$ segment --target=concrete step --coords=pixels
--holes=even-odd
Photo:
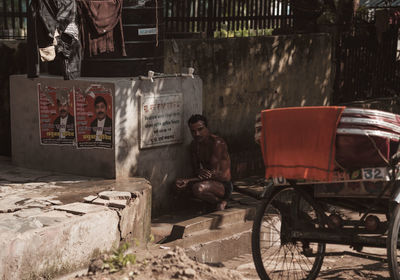
[[[167,237],[166,242],[170,242],[174,240],[184,238],[201,233],[205,231],[217,229],[231,225],[244,223],[249,220],[252,220],[255,214],[255,209],[258,201],[257,200],[246,195],[235,192],[234,191],[228,205],[230,207],[222,211],[217,211],[199,216],[197,215],[177,222],[172,225],[164,222],[167,220],[171,221],[171,217],[166,217],[163,224],[163,219],[158,220],[159,223],[153,223],[152,228],[153,235],[159,236],[163,235]]]
[[[223,261],[229,260],[237,256],[251,253],[251,235],[252,221],[246,221],[241,223],[233,224],[206,231],[181,239],[175,240],[175,241],[163,244],[163,246],[173,247],[178,246],[184,248],[188,256],[200,262],[207,263],[219,263]]]
[[[217,229],[228,226],[234,224],[243,223],[248,220],[252,220],[255,214],[255,208],[253,207],[243,206],[239,206],[221,211],[217,211],[203,216],[198,217],[175,224],[172,229],[170,236],[171,240],[185,238],[192,235],[198,234],[204,231]]]
[[[206,263],[216,263],[231,259],[237,256],[251,253],[251,228],[258,200],[246,195],[235,192],[232,195],[228,204],[230,207],[222,211],[217,211],[202,215],[195,215],[195,211],[189,215],[192,208],[180,216],[178,212],[177,214],[158,218],[152,225],[152,232],[157,242],[164,237],[161,243],[165,246],[172,248],[176,246],[184,248],[189,257],[198,261]],[[179,219],[185,215],[190,218],[184,219]]]

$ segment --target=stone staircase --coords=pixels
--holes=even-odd
[[[251,253],[251,235],[252,221],[255,214],[255,210],[258,200],[242,193],[233,192],[227,209],[199,215],[195,213],[191,216],[180,220],[178,216],[165,218],[161,217],[152,223],[152,232],[158,242],[164,246],[172,248],[176,246],[184,248],[188,256],[198,261],[205,263],[219,263],[223,261],[229,260],[240,255]]]

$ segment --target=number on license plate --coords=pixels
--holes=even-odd
[[[383,180],[388,178],[387,168],[381,167],[379,168],[363,168],[362,171],[362,178],[365,180]]]

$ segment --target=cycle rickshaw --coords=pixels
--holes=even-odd
[[[376,110],[338,107],[306,107],[304,108],[288,108],[262,111],[261,118],[262,127],[260,143],[266,168],[266,182],[256,214],[253,226],[252,239],[252,249],[255,266],[261,279],[315,279],[320,271],[323,261],[327,244],[338,244],[349,245],[357,250],[367,247],[386,248],[389,271],[392,279],[400,279],[400,244],[399,239],[400,217],[399,147],[400,131],[400,117],[394,114]]]

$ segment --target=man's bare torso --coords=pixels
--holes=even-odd
[[[211,134],[209,140],[210,141],[202,142],[193,141],[191,145],[192,153],[192,161],[196,174],[199,169],[206,169],[217,173],[221,173],[222,176],[219,176],[221,181],[230,181],[230,159],[225,141],[221,137]],[[229,170],[229,174],[225,174],[228,172],[225,172]]]

